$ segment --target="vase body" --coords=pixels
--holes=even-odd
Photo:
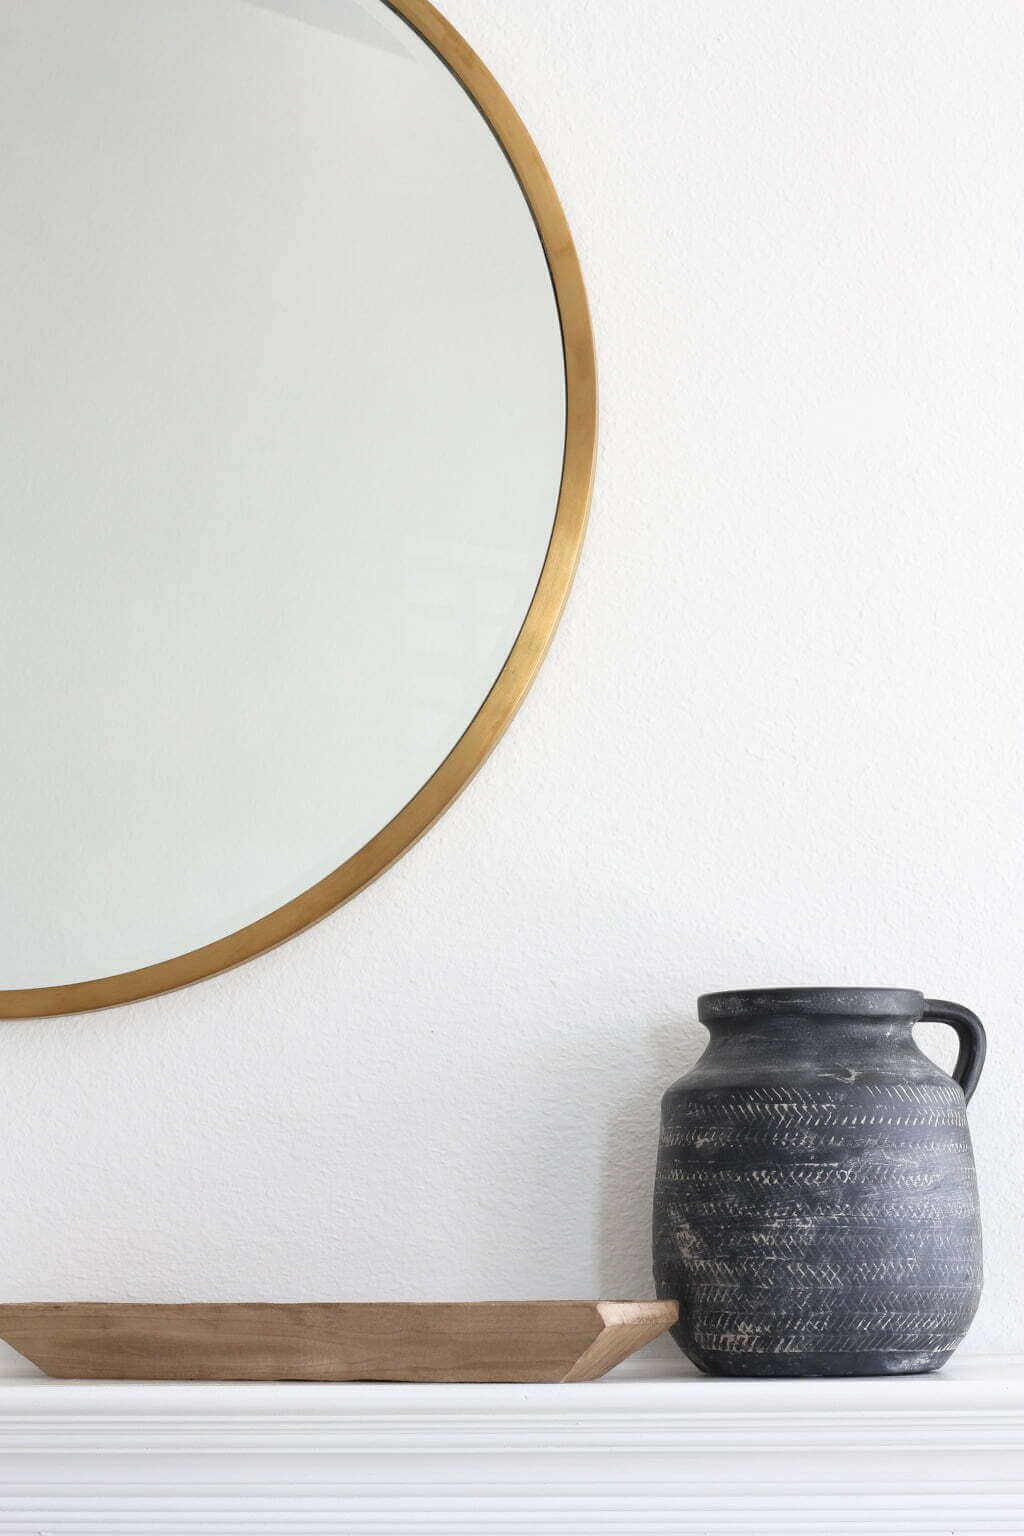
[[[971,1093],[984,1056],[984,1034],[975,1016],[953,1004],[927,1004],[920,993],[893,989],[795,989],[784,991],[712,994],[700,1000],[699,1013],[712,1038],[696,1068],[665,1093],[653,1215],[656,1295],[680,1302],[676,1341],[701,1370],[745,1376],[866,1375],[929,1371],[941,1366],[963,1338],[978,1306],[982,1281],[979,1205],[963,1087],[917,1049],[911,1030],[920,1017],[945,1018],[961,1035],[957,1076]]]

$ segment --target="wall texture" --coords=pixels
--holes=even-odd
[[[700,1053],[693,999],[704,988],[780,983],[904,984],[972,1004],[990,1026],[991,1059],[972,1108],[986,1218],[988,1289],[969,1347],[1024,1350],[1022,1162],[1020,501],[1024,366],[1021,301],[1024,15],[1017,4],[878,0],[447,0],[447,10],[501,79],[533,130],[570,213],[589,285],[600,352],[603,438],[592,524],[575,593],[546,667],[506,741],[445,820],[370,892],[286,948],[192,991],[104,1015],[4,1025],[0,1031],[3,1299],[473,1298],[647,1294],[649,1199],[660,1090]]]

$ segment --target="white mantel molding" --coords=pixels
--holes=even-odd
[[[702,1379],[658,1362],[625,1368],[603,1382],[558,1386],[410,1386],[371,1384],[60,1383],[33,1376],[0,1379],[0,1533],[22,1536],[308,1536],[417,1536],[572,1533],[576,1536],[731,1536],[778,1533],[944,1536],[1024,1532],[1024,1360],[963,1357],[937,1376],[882,1380],[749,1382]]]

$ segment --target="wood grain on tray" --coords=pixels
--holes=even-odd
[[[66,1378],[201,1380],[356,1380],[444,1382],[550,1382],[595,1380],[676,1322],[677,1304],[664,1301],[564,1301],[558,1302],[418,1303],[200,1303],[192,1304],[44,1303],[0,1305],[0,1338],[50,1376]]]

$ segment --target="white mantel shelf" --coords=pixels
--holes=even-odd
[[[601,1382],[556,1386],[415,1386],[372,1384],[243,1384],[57,1382],[34,1376],[0,1377],[0,1533],[22,1536],[194,1536],[401,1535],[450,1533],[610,1536],[790,1533],[943,1536],[1024,1532],[1024,1359],[962,1356],[938,1375],[880,1380],[761,1382],[705,1379],[659,1361],[628,1366]]]

